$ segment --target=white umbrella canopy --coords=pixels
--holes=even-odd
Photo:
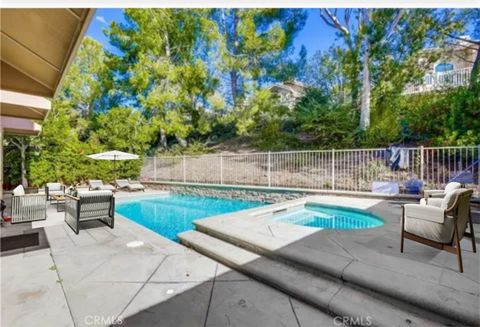
[[[109,160],[114,162],[114,176],[116,179],[116,164],[115,166],[116,161],[131,160],[135,160],[139,159],[139,156],[134,154],[124,152],[115,150],[111,151],[100,153],[88,155],[86,156],[92,159],[99,160]]]
[[[115,151],[111,151],[100,153],[88,155],[87,157],[98,160],[109,160],[113,161],[120,160],[134,160],[139,159],[139,156],[134,154],[113,150]]]

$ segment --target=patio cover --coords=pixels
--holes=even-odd
[[[43,9],[10,9],[2,8],[0,12],[0,73],[0,89],[1,93],[0,108],[0,160],[2,170],[0,184],[0,197],[3,196],[1,186],[3,182],[3,135],[38,135],[41,130],[40,126],[35,122],[43,120],[47,115],[51,107],[51,101],[60,90],[62,81],[71,63],[94,14],[95,9],[67,8]]]

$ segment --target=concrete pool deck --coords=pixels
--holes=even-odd
[[[49,246],[35,251],[27,248],[3,254],[1,260],[2,282],[2,326],[22,326],[34,324],[38,326],[102,326],[117,323],[127,326],[223,326],[227,325],[274,326],[334,326],[332,317],[279,291],[247,277],[213,260],[159,235],[117,214],[114,230],[98,222],[83,223],[79,235],[75,234],[63,221],[63,212],[57,212],[55,205],[49,205],[47,221],[33,223],[34,230],[44,230]],[[116,193],[117,200],[132,198],[165,194],[165,192],[154,191],[142,193]],[[135,248],[126,246],[140,240],[144,244]]]
[[[341,285],[352,285],[398,300],[413,304],[430,312],[470,324],[480,324],[479,308],[480,276],[479,254],[472,251],[470,238],[462,239],[462,253],[466,271],[462,274],[457,271],[456,256],[444,251],[440,251],[408,240],[405,241],[405,253],[399,253],[401,204],[395,201],[326,196],[313,196],[305,199],[295,200],[266,207],[223,216],[202,219],[195,221],[196,229],[202,233],[271,259],[296,265],[319,274],[335,278]],[[269,212],[294,207],[302,206],[307,202],[347,206],[367,210],[385,219],[385,225],[377,228],[357,230],[321,230],[273,221]],[[219,250],[223,245],[228,249],[228,244],[218,243],[212,246],[216,241],[188,231],[181,238],[184,243],[225,263],[233,259],[230,255],[235,249],[230,248],[223,253]],[[255,263],[250,262],[246,267],[245,273],[256,273]],[[263,275],[262,279],[278,279],[273,275]],[[232,264],[236,268],[242,270],[243,265]],[[261,259],[257,265],[265,265]],[[272,285],[278,285],[278,281],[273,281]],[[477,234],[480,226],[476,223]],[[334,300],[335,294],[330,300]]]
[[[359,312],[393,322],[401,319],[408,325],[421,321],[396,313],[382,312],[381,301],[374,307],[368,306],[362,294],[346,292],[345,287],[327,288],[311,279],[299,277],[297,270],[288,268],[291,273],[286,286],[294,288],[295,294],[280,291],[179,244],[171,241],[117,214],[114,230],[96,222],[83,223],[78,236],[63,221],[63,213],[57,213],[55,205],[49,205],[47,221],[33,223],[34,230],[43,230],[49,246],[34,251],[28,248],[2,254],[2,326],[22,326],[34,323],[40,326],[95,326],[112,325],[118,318],[125,326],[282,326],[335,326],[332,315],[344,313],[342,305],[359,308]],[[385,226],[373,229],[350,231],[320,230],[271,221],[268,216],[268,210],[292,205],[283,203],[231,214],[198,220],[198,226],[232,237],[231,242],[244,241],[243,245],[254,244],[255,250],[266,254],[252,266],[259,272],[279,275],[278,257],[284,262],[307,266],[341,279],[342,283],[397,290],[403,290],[430,295],[435,298],[424,305],[437,305],[436,298],[453,306],[465,308],[467,317],[479,303],[479,256],[471,252],[469,240],[462,241],[465,271],[462,275],[456,271],[455,256],[406,240],[404,255],[399,253],[399,233],[400,207],[398,202],[326,196],[310,197],[310,201],[351,206],[370,210],[386,220]],[[319,297],[328,303],[327,310],[305,304],[300,294],[309,289],[313,297]],[[159,191],[148,191],[144,193],[117,192],[117,200],[167,194]],[[135,241],[144,242],[140,247],[127,247]],[[292,203],[301,204],[306,200],[296,200]],[[369,285],[373,273],[375,283]]]

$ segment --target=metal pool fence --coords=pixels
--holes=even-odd
[[[426,188],[441,188],[451,181],[457,181],[475,189],[480,183],[480,145],[476,146],[448,147],[420,147],[400,148],[395,160],[388,149],[355,149],[273,152],[237,154],[219,154],[179,156],[161,156],[145,158],[140,179],[147,181],[197,183],[272,187],[359,192],[372,191],[372,182],[397,182],[402,192],[406,192],[405,183],[414,179],[422,180]]]

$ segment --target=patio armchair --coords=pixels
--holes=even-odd
[[[46,194],[35,193],[29,194],[25,194],[24,187],[20,185],[13,190],[12,203],[12,217],[11,224],[28,222],[41,220],[45,220],[47,216],[46,212],[47,208],[47,198]]]
[[[122,189],[130,191],[135,191],[140,190],[145,191],[145,187],[137,181],[130,181],[126,179],[118,179],[115,181],[118,189]]]
[[[65,186],[60,183],[46,183],[45,188],[45,192],[47,199],[47,201],[51,201],[54,195],[64,195],[65,193]]]
[[[447,193],[441,201],[435,201],[436,205],[414,204],[407,204],[403,206],[401,229],[401,253],[403,253],[404,245],[404,238],[412,240],[435,248],[457,254],[458,270],[463,273],[463,267],[460,242],[463,237],[467,236],[471,237],[473,252],[476,252],[475,240],[470,207],[470,199],[474,190],[461,189],[457,189]],[[465,232],[468,224],[469,232]]]
[[[80,222],[99,220],[111,228],[114,229],[114,221],[115,199],[111,191],[100,190],[102,191],[93,191],[79,192],[77,197],[67,194],[65,197],[65,221],[76,234],[78,234],[80,229]]]
[[[424,196],[422,200],[421,198],[421,204],[428,204],[429,200],[432,198],[444,198],[447,193],[457,189],[461,188],[461,184],[457,182],[451,182],[446,185],[444,190],[439,189],[429,190],[424,190]]]
[[[89,190],[108,190],[114,192],[115,190],[115,189],[112,185],[108,184],[104,184],[102,180],[89,180],[88,182],[89,186]]]

